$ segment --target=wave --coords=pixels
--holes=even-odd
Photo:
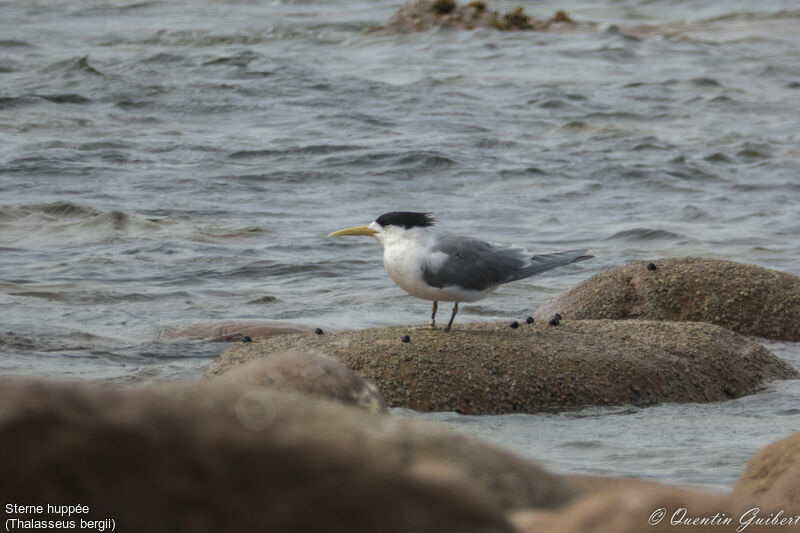
[[[324,166],[339,166],[367,168],[374,168],[379,173],[406,171],[429,171],[446,169],[458,165],[457,161],[445,154],[435,150],[411,150],[399,152],[373,152],[355,156],[337,156],[326,158],[320,163]]]
[[[7,352],[28,353],[32,352],[36,353],[59,352],[67,350],[71,351],[90,350],[111,346],[111,340],[91,333],[73,330],[39,335],[19,333],[12,331],[5,331],[0,333],[0,350]]]
[[[75,57],[57,62],[51,63],[41,68],[41,73],[81,73],[96,76],[102,76],[102,73],[90,64],[87,56],[80,57]]]
[[[253,238],[271,232],[267,229],[251,225],[227,224],[223,221],[187,218],[147,218],[117,210],[101,210],[64,201],[55,203],[20,206],[0,206],[0,245],[60,244],[98,242],[106,243],[124,239],[160,239],[167,238],[198,242],[216,243]]]
[[[30,47],[34,46],[29,43],[25,41],[18,40],[12,39],[0,39],[0,48],[13,48]]]
[[[607,240],[615,240],[619,239],[647,241],[654,240],[673,240],[686,239],[685,236],[664,230],[645,228],[640,227],[627,230],[620,231],[610,236]]]
[[[84,104],[92,102],[92,100],[79,94],[73,93],[58,93],[54,94],[26,94],[18,96],[12,96],[0,97],[0,110],[7,109],[17,108],[40,103],[44,101],[57,104]]]

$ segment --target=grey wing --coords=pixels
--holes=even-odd
[[[496,246],[480,240],[446,234],[441,237],[433,251],[445,253],[448,258],[441,264],[435,263],[423,265],[423,279],[430,285],[440,288],[451,286],[457,286],[464,289],[480,291],[505,283],[525,278],[560,266],[590,258],[585,254],[586,250],[580,250],[531,255],[518,248]]]
[[[443,263],[435,262],[423,266],[423,279],[430,285],[440,288],[451,286],[457,286],[464,289],[480,291],[506,282],[509,277],[528,266],[526,254],[519,249],[499,247],[480,240],[448,234],[443,234],[432,251],[445,253],[447,257]]]

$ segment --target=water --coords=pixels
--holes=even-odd
[[[543,302],[594,273],[648,257],[702,255],[757,264],[797,274],[800,195],[798,125],[800,102],[800,11],[791,0],[713,2],[670,0],[524,4],[530,14],[545,17],[565,6],[574,18],[595,25],[557,34],[438,30],[412,36],[366,31],[387,19],[399,3],[354,0],[278,2],[103,2],[15,0],[0,3],[0,365],[2,374],[138,383],[198,376],[225,345],[173,335],[183,327],[257,320],[336,329],[425,322],[429,304],[408,297],[384,277],[378,244],[365,239],[327,239],[330,230],[366,223],[383,212],[399,209],[434,211],[442,228],[542,250],[589,247],[596,259],[503,287],[487,300],[461,308],[461,320],[524,318]],[[755,449],[800,428],[798,381],[775,384],[763,394],[719,404],[588,410],[570,414],[481,418],[429,415],[543,461],[556,471],[627,474],[728,487]],[[789,343],[769,346],[800,368],[800,346]]]

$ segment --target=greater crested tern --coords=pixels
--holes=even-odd
[[[439,301],[455,302],[446,330],[450,330],[460,302],[472,302],[482,299],[502,284],[526,278],[557,267],[592,258],[585,249],[538,254],[531,254],[523,249],[489,243],[478,239],[433,231],[434,220],[430,213],[400,211],[383,214],[367,225],[348,228],[332,232],[328,236],[363,235],[372,236],[382,244],[384,249],[383,262],[389,277],[410,295],[433,302],[430,327],[434,328]]]

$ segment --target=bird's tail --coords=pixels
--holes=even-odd
[[[533,255],[529,259],[529,265],[515,273],[508,281],[513,281],[526,278],[558,267],[582,261],[593,258],[594,256],[586,254],[587,249],[571,250]]]

